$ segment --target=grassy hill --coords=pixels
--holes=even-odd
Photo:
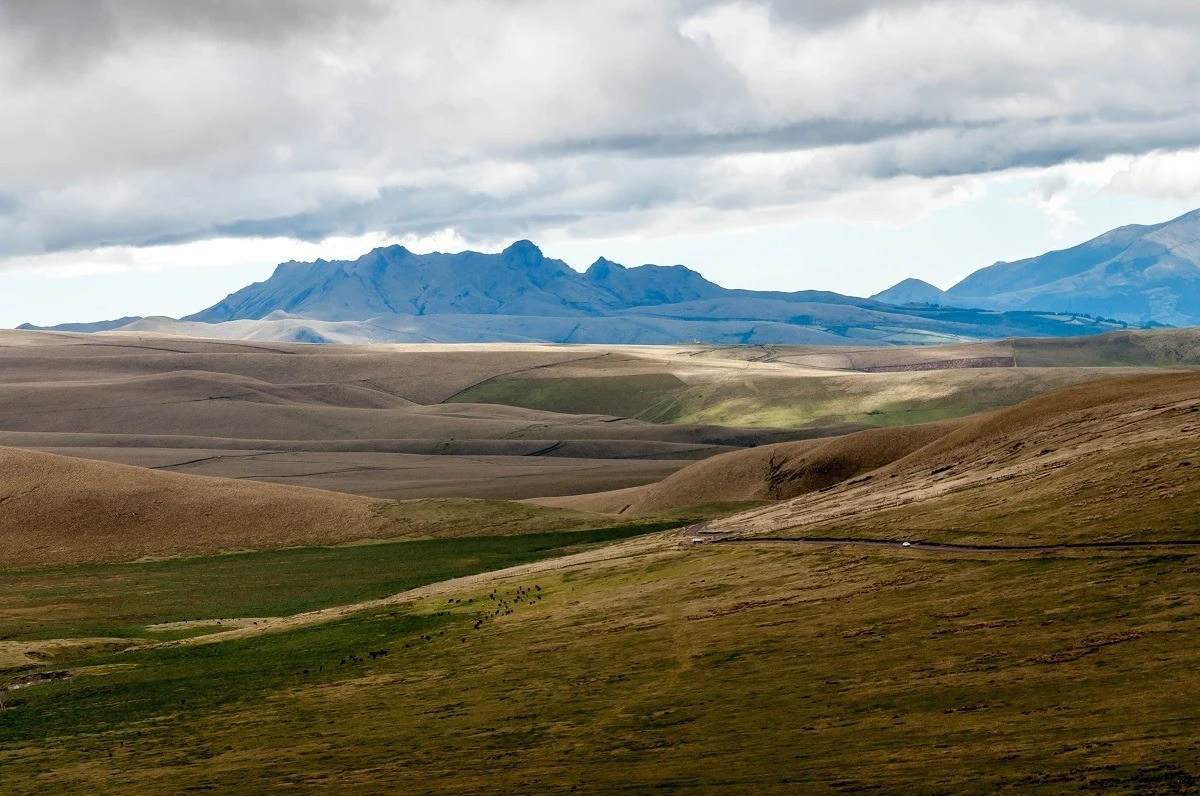
[[[0,529],[0,558],[8,568],[94,561],[127,561],[142,557],[212,554],[235,549],[288,546],[314,542],[386,536],[390,522],[380,514],[383,501],[310,489],[161,473],[145,469],[0,447],[0,498],[6,519]]]
[[[829,438],[777,444],[719,455],[686,467],[655,484],[615,491],[564,497],[535,499],[529,502],[541,505],[610,512],[633,516],[676,510],[704,503],[743,501],[777,501],[831,488],[840,483],[898,460],[948,434],[960,425],[962,421],[943,422],[870,430]]]
[[[881,349],[877,348],[765,346],[693,350],[688,367],[674,372],[646,361],[634,368],[627,358],[607,356],[489,377],[445,399],[457,403],[491,403],[577,415],[607,411],[658,424],[711,424],[728,426],[796,428],[891,426],[958,418],[993,407],[1012,405],[1039,394],[1073,384],[1165,366],[1190,367],[1200,366],[1200,333],[1193,329],[1156,332],[1128,332],[1054,340],[1025,338],[984,343]],[[724,362],[726,370],[703,377],[703,367]],[[741,373],[728,366],[739,361],[745,363]]]
[[[158,472],[142,468],[0,447],[0,501],[5,517],[0,529],[0,557],[4,570],[214,554],[391,539],[441,539],[457,537],[502,536],[609,528],[629,522],[609,516],[502,501],[435,499],[395,502],[298,487]],[[644,531],[698,520],[734,508],[707,501],[710,505],[659,516],[638,526]]]
[[[1195,454],[1200,433],[1200,372],[1097,381],[1040,396],[1014,407],[982,414],[928,445],[870,474],[871,478],[736,517],[722,524],[739,533],[799,536],[855,535],[867,538],[915,539],[964,544],[1012,544],[1200,538],[1200,459]]]

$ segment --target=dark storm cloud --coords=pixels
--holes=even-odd
[[[114,50],[119,49],[140,38],[183,33],[192,36],[254,43],[275,42],[331,31],[347,23],[363,23],[386,10],[373,0],[269,0],[69,0],[3,0],[0,4],[0,24],[4,27],[7,40],[20,51],[23,65],[35,73],[39,69],[80,68]]]
[[[931,0],[768,0],[766,4],[774,18],[781,23],[813,28],[834,26],[870,14],[898,14],[927,3]],[[1048,0],[1044,5],[1061,5],[1094,17],[1106,18],[1138,24],[1174,24],[1200,21],[1200,6],[1191,0],[1096,0]],[[712,4],[704,0],[699,0],[694,6],[699,7]]]
[[[229,0],[0,0],[0,255],[230,236],[282,235],[310,239],[363,232],[422,233],[453,227],[467,237],[537,236],[544,229],[632,234],[667,217],[703,216],[703,223],[831,201],[898,180],[935,180],[1200,146],[1200,116],[1194,108],[1200,77],[1200,7],[1190,2],[972,2],[968,0],[676,0],[625,0],[585,5],[554,0],[266,1]]]

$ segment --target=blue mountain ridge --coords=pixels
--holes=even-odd
[[[877,300],[898,304],[910,303],[1004,310],[1068,312],[1110,318],[1141,325],[1191,326],[1200,324],[1200,209],[1160,224],[1123,226],[1073,247],[1018,261],[997,263],[978,270],[944,292],[919,280],[906,280],[871,297]]]
[[[642,265],[631,269],[601,257],[582,274],[559,260],[547,258],[535,244],[521,239],[496,255],[475,252],[415,254],[398,245],[375,249],[354,261],[287,262],[278,266],[270,278],[237,291],[219,303],[182,320],[211,323],[243,319],[260,319],[278,311],[313,319],[336,321],[361,320],[387,315],[428,315],[469,314],[559,317],[602,317],[633,308],[682,303],[721,297],[804,300],[869,307],[878,303],[814,290],[790,293],[732,290],[717,285],[685,266]]]
[[[498,253],[473,252],[416,254],[399,245],[377,248],[354,260],[281,263],[267,280],[246,286],[216,304],[183,319],[145,318],[52,327],[62,332],[119,330],[304,342],[528,342],[782,344],[907,344],[1022,336],[1062,336],[1101,333],[1129,326],[1200,324],[1200,210],[1163,224],[1122,227],[1075,247],[1011,263],[998,263],[980,270],[945,292],[919,279],[908,279],[867,299],[823,291],[760,291],[724,288],[683,265],[627,267],[602,257],[582,273],[545,254],[529,240],[520,240]]]

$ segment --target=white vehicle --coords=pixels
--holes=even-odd
[[[902,543],[902,547],[911,547],[911,543],[907,541],[906,541]]]

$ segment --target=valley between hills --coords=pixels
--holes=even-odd
[[[0,331],[0,791],[18,793],[314,790],[437,793],[697,790],[716,792],[1180,792],[1200,788],[1197,576],[1200,561],[1200,333],[1173,329],[1048,339],[1019,338],[928,347],[530,345],[504,344],[346,346],[200,339],[127,331],[89,334]]]

